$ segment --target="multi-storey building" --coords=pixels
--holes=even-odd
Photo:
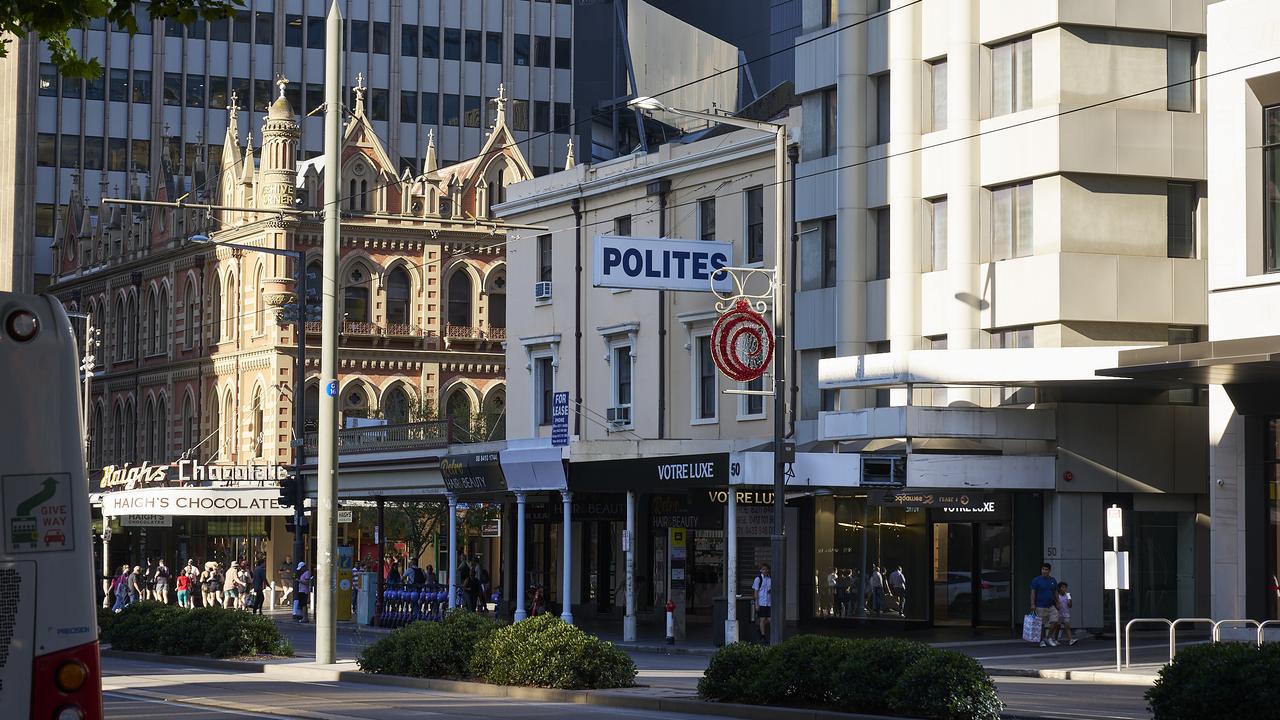
[[[499,437],[505,394],[502,346],[506,329],[504,226],[489,210],[508,185],[532,176],[507,125],[507,100],[501,85],[495,87],[495,123],[475,158],[440,167],[429,135],[424,163],[416,173],[401,172],[386,151],[367,112],[366,89],[359,83],[343,139],[341,168],[326,168],[321,157],[298,163],[296,149],[304,137],[283,80],[258,134],[241,145],[234,92],[213,199],[220,208],[205,219],[209,243],[183,232],[171,211],[119,206],[98,212],[72,205],[65,225],[82,229],[59,242],[53,292],[103,330],[89,411],[89,467],[167,465],[184,458],[213,466],[291,465],[306,428],[296,428],[292,417],[301,392],[309,426],[318,412],[319,322],[305,322],[308,349],[305,389],[293,386],[298,326],[277,315],[301,291],[312,308],[320,307],[322,200],[325,182],[339,182],[343,208],[338,286],[340,341],[337,396],[343,424],[350,426],[356,418],[378,418],[394,424],[448,417],[458,440]],[[232,555],[229,536],[248,537],[258,550],[264,526],[187,517],[174,532],[162,536],[162,557]],[[218,246],[218,242],[302,252],[306,260],[305,288],[295,288],[293,258]],[[270,535],[283,549],[289,537],[281,530]]]
[[[282,74],[292,81],[287,90],[291,105],[304,116],[298,151],[303,160],[321,154],[325,35],[324,16],[330,3],[317,0],[255,0],[229,20],[188,25],[149,19],[145,1],[135,4],[139,33],[133,36],[102,21],[70,34],[76,49],[101,61],[102,76],[88,81],[59,77],[42,45],[27,38],[15,41],[0,73],[18,109],[0,129],[6,151],[0,155],[0,171],[16,185],[15,199],[27,205],[0,213],[0,223],[13,226],[19,269],[42,278],[41,288],[55,269],[49,249],[61,208],[73,202],[98,206],[102,189],[123,192],[137,183],[143,196],[154,197],[167,171],[177,191],[208,199],[217,185],[230,95],[238,95],[241,127],[258,126],[275,96],[273,81]],[[373,3],[343,2],[346,85],[360,73],[368,79],[367,116],[384,143],[395,173],[419,169],[426,155],[428,131],[435,131],[437,155],[444,166],[478,154],[493,120],[493,98],[500,83],[509,93],[509,127],[535,171],[544,174],[563,159],[563,147],[572,133],[573,12],[568,0],[470,0],[450,3],[433,0],[391,0]]]
[[[1101,627],[1110,608],[1103,591],[1104,509],[1115,504],[1125,512],[1123,548],[1133,550],[1133,592],[1124,593],[1126,615],[1183,617],[1207,606],[1207,459],[1200,449],[1208,418],[1202,394],[1138,381],[1101,383],[1095,373],[1117,363],[1117,347],[1175,344],[1200,340],[1208,320],[1205,297],[1205,114],[1205,0],[1180,0],[1156,5],[1122,2],[1025,3],[1014,0],[808,1],[796,56],[796,81],[806,117],[798,175],[796,218],[802,227],[797,313],[796,341],[802,356],[801,416],[817,437],[852,450],[888,452],[906,458],[906,488],[976,491],[991,513],[957,513],[954,508],[920,507],[898,519],[908,537],[884,562],[905,562],[930,593],[917,599],[917,612],[930,612],[933,622],[1010,624],[1023,612],[1028,582],[1044,561],[1072,585],[1080,624]],[[874,493],[829,501],[837,523],[828,543],[839,565],[859,563],[860,529],[839,526],[840,515],[886,506]]]

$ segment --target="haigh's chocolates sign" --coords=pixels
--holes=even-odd
[[[275,465],[231,465],[203,464],[188,460],[181,460],[171,465],[152,465],[146,461],[140,465],[104,466],[99,486],[104,491],[132,490],[150,487],[183,486],[200,486],[227,487],[243,485],[274,485],[291,475],[286,467]]]

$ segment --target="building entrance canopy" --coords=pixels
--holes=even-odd
[[[105,493],[101,495],[103,516],[134,515],[204,516],[288,516],[293,514],[293,509],[279,505],[279,490],[274,488],[229,487],[158,487]]]

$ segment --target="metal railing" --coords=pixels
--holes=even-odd
[[[1136,624],[1143,624],[1162,623],[1172,630],[1173,622],[1165,618],[1135,618],[1127,622],[1124,630],[1125,660],[1124,665],[1126,668],[1131,666],[1131,643],[1130,636],[1132,626]],[[1172,653],[1170,656],[1170,663],[1172,660]]]
[[[417,449],[437,449],[447,447],[450,442],[449,421],[427,421],[414,423],[381,425],[339,430],[337,436],[338,452],[354,454]],[[308,454],[315,454],[318,446],[318,433],[310,432],[305,434],[305,449]]]
[[[1221,641],[1221,628],[1223,625],[1243,627],[1247,627],[1251,625],[1256,629],[1260,629],[1261,623],[1258,621],[1250,619],[1226,619],[1214,622],[1212,630],[1212,638],[1215,643]]]
[[[1176,654],[1176,640],[1177,628],[1179,624],[1206,623],[1212,626],[1216,624],[1211,618],[1180,618],[1173,621],[1170,626],[1169,652],[1170,662]]]
[[[1169,662],[1172,662],[1176,653],[1176,636],[1178,624],[1186,624],[1201,623],[1210,625],[1210,642],[1215,643],[1222,642],[1222,627],[1253,627],[1256,634],[1256,645],[1262,645],[1265,641],[1265,630],[1269,627],[1280,627],[1280,620],[1269,620],[1261,622],[1250,619],[1234,619],[1214,620],[1210,618],[1179,618],[1172,621],[1166,618],[1134,618],[1127,623],[1124,630],[1124,640],[1125,652],[1124,667],[1131,667],[1131,628],[1136,624],[1164,624],[1169,630]]]
[[[1262,645],[1265,641],[1265,629],[1269,626],[1273,626],[1280,627],[1280,620],[1268,620],[1260,623],[1257,630],[1258,635],[1257,640],[1258,645]]]

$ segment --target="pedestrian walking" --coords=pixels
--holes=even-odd
[[[767,644],[770,636],[769,631],[771,620],[771,592],[772,588],[770,572],[772,568],[767,564],[761,564],[758,573],[752,584],[753,596],[753,604],[762,641]]]
[[[237,595],[236,585],[238,576],[236,565],[233,560],[223,573],[221,591],[222,589],[222,607],[230,609],[236,607]]]
[[[1030,584],[1030,590],[1031,612],[1038,617],[1041,623],[1040,647],[1057,646],[1057,642],[1049,633],[1049,628],[1058,621],[1058,615],[1055,598],[1058,583],[1051,575],[1051,565],[1047,563],[1042,563],[1040,575],[1033,579]]]
[[[121,567],[119,574],[114,577],[112,584],[112,590],[114,599],[112,608],[114,612],[119,613],[129,604],[128,585],[129,566],[125,565]]]
[[[193,559],[189,558],[182,571],[182,575],[188,578],[188,590],[187,603],[186,607],[190,609],[195,606],[195,598],[199,596],[200,592],[200,571]]]
[[[888,583],[890,594],[896,601],[898,614],[905,617],[906,582],[901,565],[896,565],[893,571],[889,574]]]
[[[1058,620],[1050,630],[1049,636],[1059,642],[1060,633],[1064,633],[1069,646],[1075,645],[1078,640],[1073,637],[1070,621],[1073,603],[1067,582],[1063,581],[1057,583],[1054,599]]]
[[[295,596],[293,608],[293,616],[296,622],[307,623],[308,605],[312,575],[305,562],[299,562],[296,567]]]
[[[214,607],[217,603],[217,596],[218,584],[216,568],[216,563],[210,561],[205,563],[204,569],[201,573],[200,578],[200,586],[202,594],[202,607]]]
[[[153,599],[154,581],[155,568],[153,559],[148,558],[144,569],[139,578],[140,596],[141,600],[149,600]]]
[[[128,575],[126,581],[128,596],[128,604],[132,605],[139,602],[143,596],[143,591],[142,570],[140,566],[133,566],[132,570]]]
[[[264,596],[266,584],[266,562],[265,557],[260,557],[252,573],[251,580],[251,586],[252,590],[251,594],[252,602],[251,609],[254,614],[261,615],[264,602]]]
[[[164,559],[160,559],[154,573],[154,599],[168,606],[170,600],[169,593],[169,587],[171,576],[170,570],[165,563]]]
[[[839,604],[838,596],[839,594],[839,574],[836,568],[830,567],[825,579],[826,593],[823,599],[825,602],[825,607],[820,606],[820,615],[824,614],[831,617],[836,615]]]
[[[886,608],[885,601],[885,585],[884,578],[878,565],[872,564],[869,579],[871,593],[871,608],[874,613],[883,613]]]
[[[176,596],[178,607],[191,609],[190,598],[190,594],[191,580],[185,572],[180,574],[175,578]]]
[[[402,580],[401,573],[397,562],[393,560],[390,563],[389,569],[385,579],[388,584],[399,584]],[[410,582],[406,577],[406,581]]]

